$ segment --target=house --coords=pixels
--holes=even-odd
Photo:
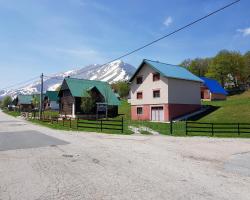
[[[130,92],[131,112],[132,120],[140,120],[163,121],[169,121],[176,118],[193,112],[199,110],[201,106],[200,91],[200,86],[203,81],[183,67],[144,59],[130,80],[131,88]]]
[[[59,91],[46,91],[46,92],[44,96],[44,109],[47,110],[49,109],[54,110],[59,110],[59,104],[58,99],[59,101],[58,92]]]
[[[219,83],[218,81],[213,79],[204,77],[200,77],[204,82],[201,86],[201,99],[206,100],[226,100],[227,92]]]
[[[18,95],[14,101],[12,102],[14,102],[16,107],[18,108],[20,112],[31,112],[34,107],[32,103],[34,96],[32,95]]]
[[[108,83],[100,81],[80,79],[74,78],[65,78],[63,82],[60,90],[58,95],[60,104],[59,109],[61,115],[65,115],[73,117],[79,116],[83,116],[87,114],[91,114],[96,116],[96,114],[106,114],[104,113],[98,113],[97,106],[98,105],[103,108],[103,105],[106,103],[109,117],[113,117],[118,115],[118,106],[120,103],[113,91]],[[82,98],[90,96],[89,95],[93,98],[96,104],[91,111],[91,113],[85,113],[81,107]],[[101,112],[106,112],[106,107],[105,110],[98,110]]]

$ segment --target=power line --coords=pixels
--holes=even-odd
[[[240,2],[240,0],[236,0],[212,12],[187,24],[163,36],[148,43],[142,46],[124,54],[112,60],[101,65],[99,66],[101,67],[115,61],[128,56],[145,48],[166,38],[191,26],[213,15],[239,2]],[[10,88],[15,86],[18,85],[28,82],[35,79],[35,78],[34,78],[27,81],[10,86],[2,89],[3,90],[7,89],[5,88]],[[59,78],[53,77],[54,79],[61,80],[61,78]],[[52,77],[51,77],[47,76],[45,77],[52,78]],[[83,73],[84,72],[77,74],[78,75]],[[39,77],[35,77],[37,78]]]
[[[105,63],[100,66],[101,67],[115,61],[128,56],[143,49],[168,37],[172,35],[197,23],[217,13],[239,2],[240,2],[240,0],[236,0],[236,1],[230,3],[206,15],[191,22],[163,36],[148,43],[138,48],[126,53],[125,54],[121,56],[116,58],[117,59],[113,59],[110,61]],[[81,74],[80,72],[79,74]]]

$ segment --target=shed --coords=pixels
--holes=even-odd
[[[206,100],[226,100],[226,96],[228,95],[227,91],[223,88],[217,80],[205,77],[199,77],[204,81],[203,84],[201,86],[201,99]]]

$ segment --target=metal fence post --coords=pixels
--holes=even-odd
[[[101,124],[101,133],[102,131],[102,122],[103,122],[101,118],[100,122],[101,122],[100,126]]]
[[[212,122],[212,136],[214,136],[214,124]]]
[[[122,134],[124,131],[124,125],[123,116],[122,119]]]
[[[63,121],[63,127],[64,125],[64,117],[62,121]]]
[[[79,119],[78,116],[76,121],[77,131],[78,129],[78,123]]]
[[[185,131],[187,136],[188,134],[188,130],[187,123],[189,122],[185,121]]]
[[[171,119],[170,121],[170,133],[172,136],[173,132],[173,123]]]
[[[71,127],[71,117],[70,119],[70,129]]]
[[[238,136],[240,136],[240,123],[238,123]]]

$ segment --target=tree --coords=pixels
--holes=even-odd
[[[0,105],[4,108],[7,108],[9,104],[10,105],[12,102],[12,98],[9,96],[5,96],[3,100],[2,101],[2,105]]]
[[[248,53],[245,53],[243,57],[244,61],[245,68],[245,72],[244,75],[245,73],[244,79],[245,77],[245,82],[246,82],[250,81],[250,51],[246,52]]]
[[[128,96],[130,89],[129,85],[127,81],[120,81],[112,84],[112,89],[117,93],[118,93],[121,98],[126,98]]]
[[[36,96],[33,96],[32,101],[33,106],[36,108],[38,108],[40,104],[40,100],[38,95],[34,95]]]
[[[223,87],[225,86],[225,82],[233,82],[235,87],[237,87],[239,82],[243,80],[244,72],[244,61],[242,55],[239,53],[234,51],[222,50],[212,59],[212,61],[209,66],[208,72],[206,76],[214,78],[218,80],[219,80]]]
[[[90,114],[95,107],[96,106],[96,102],[94,97],[92,96],[91,92],[88,92],[84,93],[81,99],[81,109],[82,109],[84,113],[89,114]]]
[[[204,75],[208,72],[208,68],[211,61],[211,58],[197,58],[193,60],[189,59],[184,60],[180,65],[185,67],[194,74],[198,76],[206,76]]]

